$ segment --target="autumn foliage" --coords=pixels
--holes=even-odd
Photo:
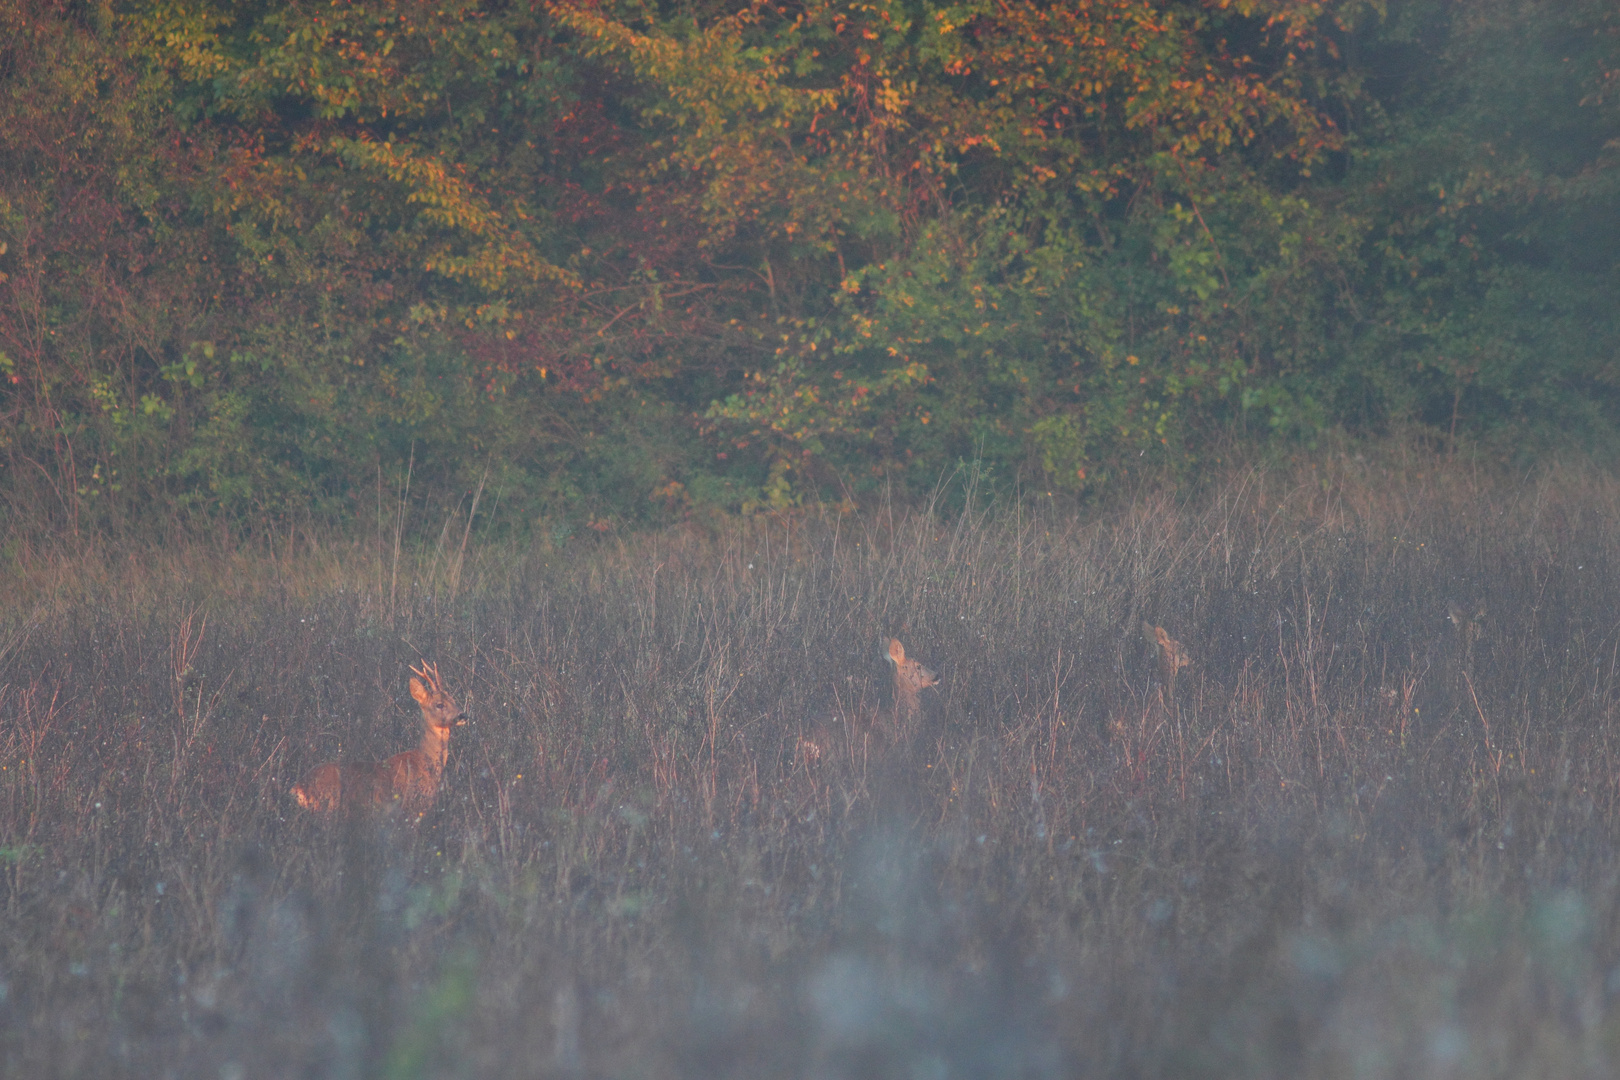
[[[1619,221],[1615,184],[1620,26],[1604,4],[1208,0],[712,3],[129,0],[101,4],[0,1],[0,491],[14,510],[51,527],[124,529],[177,515],[233,524],[278,515],[348,515],[404,481],[449,499],[487,481],[527,520],[612,523],[852,497],[881,484],[924,488],[966,458],[1050,490],[1090,491],[1137,467],[1195,468],[1216,441],[1311,441],[1330,431],[1422,430],[1499,449],[1613,438]]]

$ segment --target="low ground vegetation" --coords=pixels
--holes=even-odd
[[[1616,867],[1620,483],[1589,468],[1550,468],[1529,478],[1487,477],[1442,459],[1342,460],[1236,474],[1196,501],[1151,494],[1082,516],[965,497],[967,511],[800,515],[622,541],[588,535],[557,546],[430,546],[417,553],[285,538],[271,548],[59,555],[13,546],[0,651],[0,1069],[13,1076],[891,1076],[1572,1077],[1613,1075],[1620,1058],[1620,878]],[[456,732],[438,803],[415,824],[393,815],[322,819],[294,806],[289,787],[319,761],[384,759],[418,737],[406,664],[432,660],[473,721]],[[794,748],[820,716],[845,715],[857,737],[890,702],[888,638],[939,674],[912,729],[808,760]],[[1165,663],[1143,623],[1180,642],[1190,663]]]

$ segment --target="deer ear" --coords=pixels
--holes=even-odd
[[[902,644],[896,639],[890,639],[888,650],[888,654],[891,660],[897,664],[903,664],[905,661],[905,652]]]
[[[417,678],[412,677],[410,681],[410,690],[413,697],[419,704],[426,704],[430,698],[430,692],[422,681]]]

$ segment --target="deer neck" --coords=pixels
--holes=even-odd
[[[425,725],[423,735],[419,747],[419,752],[426,761],[435,776],[441,774],[446,763],[449,734],[449,728],[437,728],[431,725]]]
[[[895,697],[895,716],[902,721],[909,721],[919,716],[921,708],[918,691],[906,682],[901,673],[897,671],[894,683]]]

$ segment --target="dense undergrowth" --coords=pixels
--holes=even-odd
[[[14,548],[0,649],[0,1069],[13,1076],[1121,1076],[1364,1077],[1609,1076],[1620,1061],[1620,877],[1615,856],[1620,483],[1589,468],[1551,468],[1531,478],[1486,477],[1440,459],[1416,458],[1244,472],[1194,503],[1154,494],[1083,518],[993,503],[950,516],[923,511],[770,519],[620,542],[589,537],[559,547],[429,546],[416,554],[299,539],[273,548],[64,555]],[[405,664],[431,658],[475,719],[456,735],[439,805],[422,820],[326,824],[295,811],[286,789],[320,760],[378,758],[415,742]],[[883,645],[891,634],[942,676],[910,741],[857,744],[815,764],[794,753],[795,735],[828,710],[876,718],[888,695]],[[1168,691],[1141,623],[1162,624],[1193,657]]]

